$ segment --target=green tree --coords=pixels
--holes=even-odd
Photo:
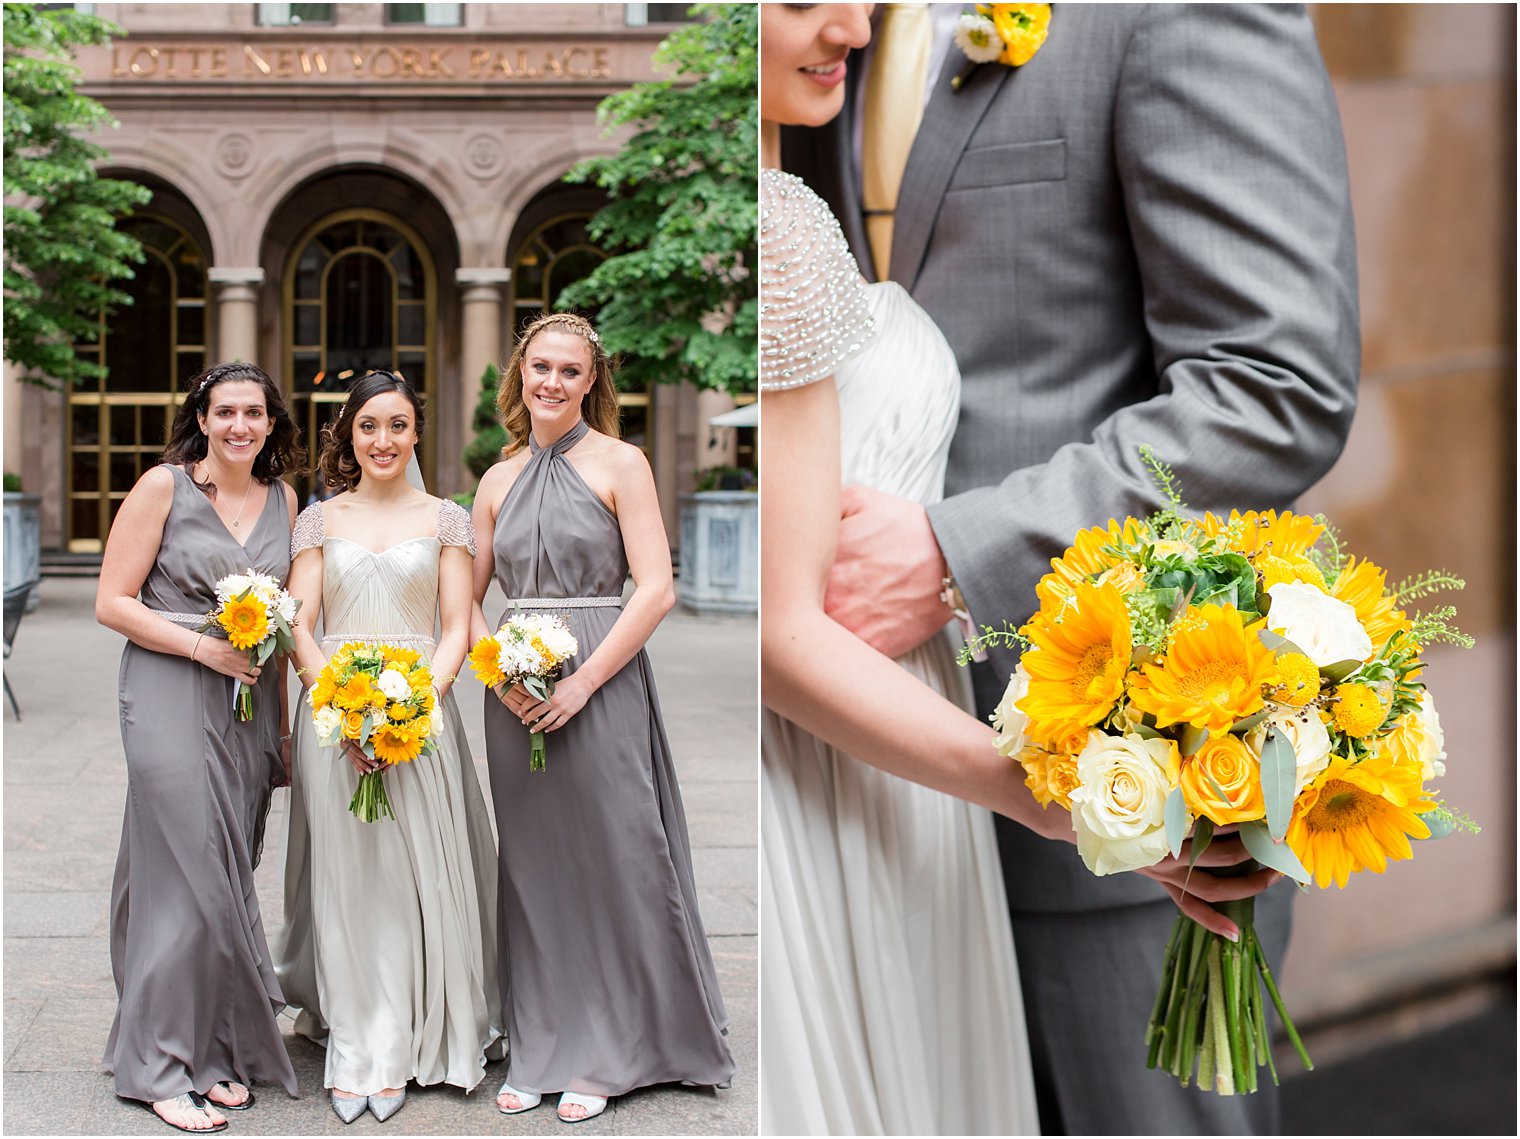
[[[569,181],[594,182],[612,199],[589,223],[590,236],[612,255],[588,277],[564,290],[559,305],[596,310],[599,330],[608,349],[626,355],[622,373],[630,383],[690,381],[700,386],[735,392],[755,389],[758,303],[754,271],[757,236],[757,70],[758,8],[750,4],[699,4],[690,11],[699,20],[675,30],[654,53],[655,65],[670,77],[637,84],[602,101],[597,116],[611,128],[634,124],[637,132],[616,154],[584,161],[566,176]]]
[[[502,372],[494,364],[487,364],[481,379],[481,391],[472,416],[472,427],[476,434],[474,438],[463,450],[461,459],[478,480],[495,463],[501,459],[503,449],[508,443],[508,436],[498,417],[496,398]]]
[[[34,4],[4,3],[4,355],[33,383],[70,383],[103,375],[103,367],[75,355],[73,343],[93,337],[101,311],[131,299],[109,282],[132,277],[131,263],[144,260],[139,241],[115,229],[115,220],[148,201],[151,192],[135,183],[98,177],[93,165],[108,153],[85,135],[115,122],[103,106],[75,91],[80,72],[72,61],[76,46],[101,44],[120,30],[96,17],[68,9],[43,9]]]

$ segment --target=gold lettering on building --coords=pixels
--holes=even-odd
[[[427,47],[396,45],[356,45],[335,49],[311,45],[246,42],[232,48],[207,45],[113,45],[110,49],[110,78],[126,82],[146,80],[169,81],[228,80],[228,50],[242,53],[241,79],[249,81],[318,81],[329,79],[401,83],[448,80],[485,81],[588,81],[614,78],[608,47],[582,45],[529,47],[487,45]]]

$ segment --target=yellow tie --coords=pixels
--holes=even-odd
[[[862,144],[862,197],[868,238],[878,280],[889,278],[894,213],[908,155],[922,116],[924,87],[932,38],[931,22],[927,3],[887,4],[877,31],[874,53],[866,82]]]

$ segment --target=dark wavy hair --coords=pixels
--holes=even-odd
[[[614,438],[620,438],[620,414],[614,380],[616,362],[604,350],[599,337],[590,321],[579,314],[561,312],[544,314],[524,327],[501,377],[496,403],[501,420],[510,437],[502,453],[507,458],[527,445],[531,419],[522,395],[523,386],[521,369],[533,339],[543,331],[562,331],[581,337],[586,343],[590,357],[593,380],[583,401],[582,417],[595,429]]]
[[[352,444],[353,423],[364,405],[376,396],[388,392],[400,392],[409,400],[415,412],[415,425],[419,443],[425,427],[425,411],[420,397],[411,383],[398,373],[378,369],[365,375],[354,382],[338,417],[321,429],[321,449],[318,461],[320,475],[327,486],[352,490],[360,483],[361,471]]]
[[[299,430],[288,410],[279,389],[262,369],[250,363],[232,362],[217,365],[192,378],[186,388],[187,396],[176,412],[171,426],[168,444],[160,456],[161,463],[189,466],[205,458],[208,452],[208,440],[200,425],[200,418],[209,413],[212,391],[222,383],[252,381],[262,387],[267,412],[274,426],[254,460],[252,474],[264,484],[288,474],[298,474],[304,471],[304,455]],[[201,488],[212,494],[215,489],[209,482]]]

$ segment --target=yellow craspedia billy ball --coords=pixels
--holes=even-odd
[[[1337,729],[1354,738],[1362,738],[1372,733],[1382,724],[1388,710],[1375,689],[1367,685],[1359,683],[1350,683],[1337,686],[1332,711],[1332,722]]]
[[[1319,670],[1308,657],[1301,653],[1287,653],[1277,656],[1277,662],[1281,683],[1272,693],[1272,697],[1276,702],[1302,708],[1319,694]]]

